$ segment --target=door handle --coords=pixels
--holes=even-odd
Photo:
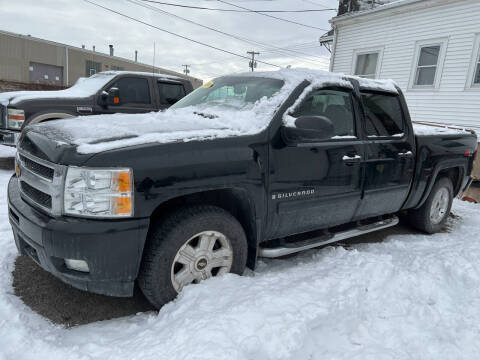
[[[356,163],[360,163],[362,161],[362,157],[359,155],[354,155],[350,156],[348,155],[344,155],[342,159],[344,163],[348,164],[346,165],[351,165]]]
[[[399,156],[397,157],[401,159],[412,158],[413,156],[413,152],[411,151],[407,151],[405,152],[401,152],[397,154]]]

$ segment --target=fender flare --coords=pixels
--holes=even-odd
[[[444,161],[440,163],[436,164],[429,181],[419,202],[413,209],[418,209],[424,204],[430,193],[438,177],[438,174],[443,170],[451,169],[455,168],[459,168],[460,171],[459,176],[460,180],[466,172],[466,167],[464,163],[458,161],[458,159],[453,159]],[[454,189],[454,196],[456,196],[462,184],[461,180],[459,184]]]
[[[63,119],[75,117],[75,115],[69,113],[61,112],[53,112],[51,113],[45,113],[38,115],[34,116],[28,123],[28,125],[39,123],[49,119]]]

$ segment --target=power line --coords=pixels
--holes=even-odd
[[[250,9],[234,4],[228,2],[223,0],[216,0],[218,1],[225,4],[245,10],[247,10],[254,13],[282,21],[298,25],[304,27],[311,28],[324,31],[328,31],[330,30],[319,28],[314,26],[308,25],[282,18],[278,17],[265,13]]]
[[[184,5],[158,1],[152,0],[139,0],[145,2],[152,3],[169,6],[199,10],[219,11],[224,12],[234,12],[245,13],[252,12],[249,10],[240,10],[228,9],[214,8],[195,6]],[[314,12],[333,11],[337,10],[333,8],[326,8],[324,9],[314,9],[292,10],[257,10],[254,12],[265,13],[303,13]]]
[[[150,27],[169,34],[200,45],[219,51],[226,53],[249,60],[249,57],[235,53],[231,51],[223,49],[204,43],[170,31],[161,28],[130,16],[122,13],[110,8],[104,6],[89,0],[82,0],[84,1],[98,7],[121,16]],[[281,66],[262,61],[257,61],[263,64],[276,67],[281,68]]]
[[[322,7],[328,9],[326,8],[331,9],[329,8],[328,7],[328,6],[321,3],[317,3],[313,1],[309,0],[301,0],[303,1],[311,4],[317,6]],[[333,9],[336,10],[338,9]]]
[[[140,3],[136,0],[126,0],[126,1],[139,6],[171,16],[182,20],[187,22],[210,30],[246,43],[257,46],[261,47],[268,50],[269,52],[273,52],[285,56],[285,52],[295,53],[312,57],[322,58],[317,56],[301,52],[301,51],[279,47],[263,43],[246,38],[231,34],[217,29],[191,20],[175,14],[169,12],[151,5]],[[312,60],[304,57],[296,56],[288,54],[288,56],[300,58],[308,62],[313,62]]]

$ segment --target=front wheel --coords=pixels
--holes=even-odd
[[[178,210],[153,227],[148,238],[138,282],[144,294],[151,303],[158,308],[175,298],[184,287],[190,284],[194,284],[211,277],[220,276],[229,272],[241,275],[245,271],[247,255],[247,240],[242,226],[231,214],[220,208],[212,206],[196,206]]]
[[[409,221],[411,225],[418,229],[431,234],[440,231],[444,226],[449,216],[453,200],[453,186],[450,179],[445,177],[438,180],[433,187],[425,203],[418,209],[409,211]]]

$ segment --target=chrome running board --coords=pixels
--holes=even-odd
[[[259,257],[274,258],[283,256],[325,245],[350,238],[369,233],[380,230],[397,225],[400,219],[396,216],[370,224],[357,227],[357,228],[336,233],[333,234],[329,239],[316,242],[301,246],[295,247],[291,243],[289,247],[284,246],[272,248],[262,248],[260,247],[258,255]]]

